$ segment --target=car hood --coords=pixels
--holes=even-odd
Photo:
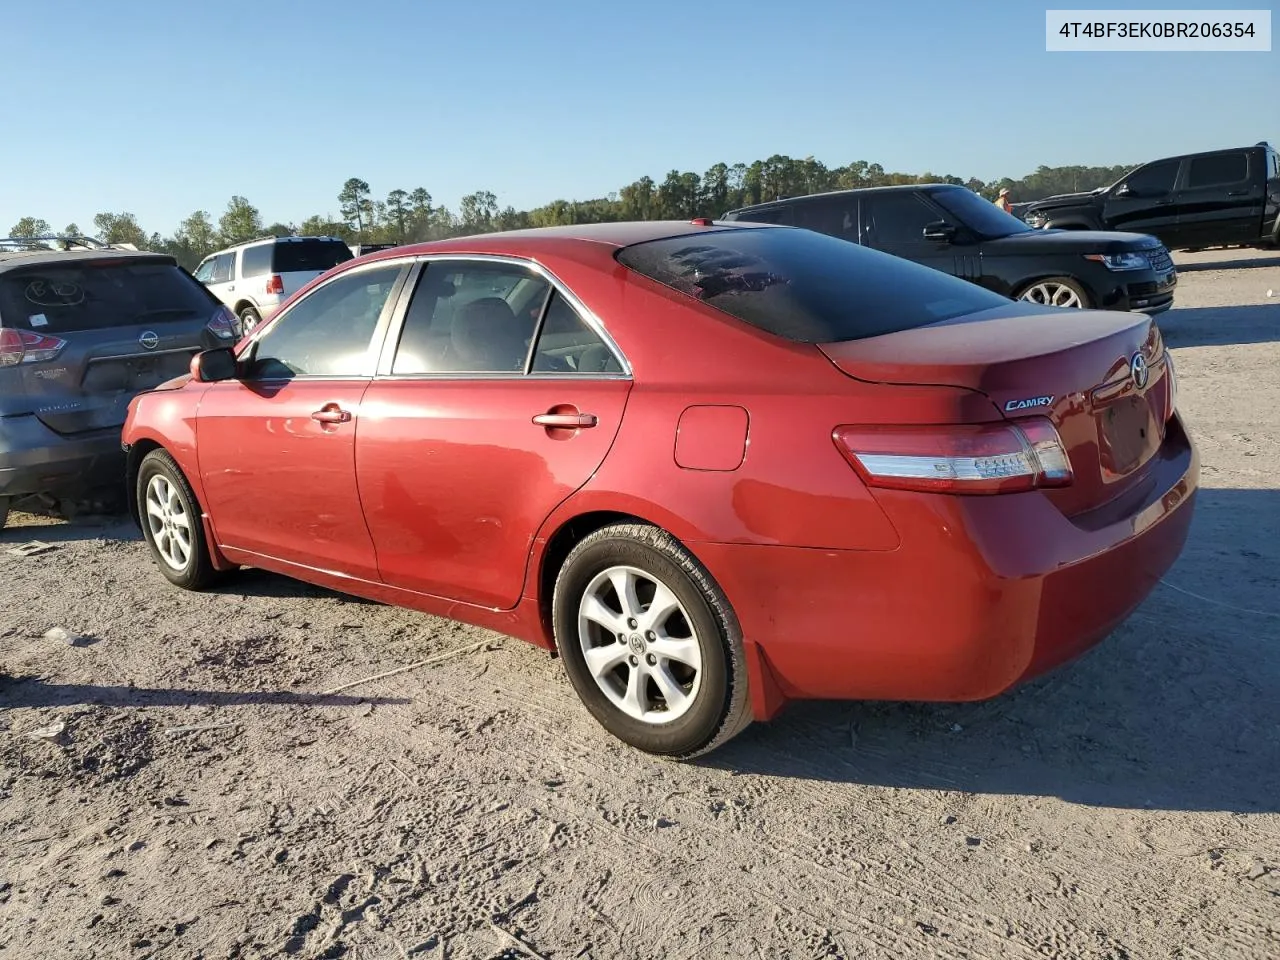
[[[992,240],[983,241],[983,255],[1038,255],[1060,253],[1065,254],[1116,253],[1140,250],[1154,250],[1161,246],[1160,241],[1154,237],[1143,234],[1113,231],[1091,231],[1049,229],[1027,231]]]
[[[1028,209],[1032,211],[1065,206],[1077,206],[1088,202],[1097,196],[1098,191],[1090,192],[1071,193],[1051,196],[1031,203]]]

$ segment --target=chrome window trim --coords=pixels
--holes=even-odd
[[[592,311],[547,267],[533,259],[505,254],[440,253],[436,254],[419,254],[408,259],[423,267],[410,277],[413,289],[406,283],[404,293],[404,304],[397,312],[396,322],[388,333],[395,333],[394,344],[390,335],[386,337],[385,355],[379,360],[375,380],[520,380],[543,379],[576,381],[599,380],[630,380],[634,376],[631,365],[599,317]],[[394,374],[391,370],[410,302],[425,269],[435,262],[459,262],[486,262],[513,266],[531,271],[549,284],[553,292],[561,296],[611,353],[622,369],[622,373],[505,372],[481,372],[449,371]],[[548,304],[544,303],[525,364],[528,371],[536,350],[537,339]]]

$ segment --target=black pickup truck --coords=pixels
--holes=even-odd
[[[1169,250],[1231,245],[1273,246],[1280,242],[1280,154],[1266,142],[1249,147],[1193,154],[1156,160],[1136,168],[1112,186],[1087,193],[1055,196],[1032,203],[1023,217],[1033,227],[1091,230],[1118,230],[1156,235]]]

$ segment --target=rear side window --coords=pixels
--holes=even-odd
[[[909,329],[1008,304],[1007,298],[930,268],[808,230],[777,228],[744,228],[716,231],[646,242],[621,249],[616,258],[629,268],[767,332],[796,342],[819,343],[855,340]]]
[[[272,264],[272,244],[263,244],[244,248],[241,253],[241,276],[246,279],[252,278],[270,273]]]
[[[1235,152],[1194,158],[1190,160],[1187,181],[1188,188],[1199,188],[1238,183],[1248,179],[1248,158],[1245,152]]]
[[[304,239],[292,240],[281,239],[269,248],[275,251],[272,260],[272,272],[280,274],[294,272],[323,272],[354,257],[347,245],[339,240]]]
[[[212,315],[219,305],[203,286],[172,264],[136,262],[132,263],[59,265],[0,275],[0,325],[50,334],[141,324],[153,325]]]

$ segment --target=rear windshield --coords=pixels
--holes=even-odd
[[[630,269],[706,303],[767,332],[796,342],[825,343],[861,339],[909,329],[1008,304],[1008,299],[942,272],[815,232],[795,228],[765,227],[723,230],[641,243],[622,249],[616,258]]]
[[[307,239],[303,240],[281,240],[274,244],[272,272],[279,274],[293,272],[324,272],[340,263],[353,259],[353,254],[346,244],[338,240]]]
[[[61,264],[0,275],[0,326],[49,333],[100,329],[133,324],[157,324],[213,315],[219,303],[203,286],[173,264],[136,262]]]

